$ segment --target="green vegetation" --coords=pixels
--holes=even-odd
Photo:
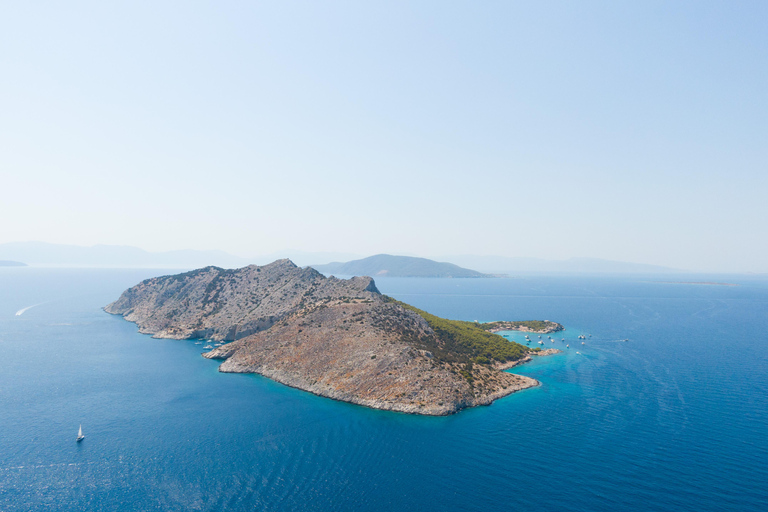
[[[451,362],[458,362],[467,364],[467,369],[471,374],[472,362],[487,365],[493,362],[505,362],[518,360],[526,356],[529,351],[527,347],[505,339],[501,336],[486,331],[473,322],[450,320],[441,318],[391,298],[387,297],[387,301],[395,303],[423,317],[441,340],[446,344],[442,347],[432,346],[424,347],[433,352],[436,359]],[[428,341],[421,338],[421,344],[425,345]]]

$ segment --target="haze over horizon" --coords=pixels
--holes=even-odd
[[[308,2],[200,4],[113,3],[81,2],[58,4],[6,3],[0,8],[0,62],[9,80],[0,81],[0,167],[2,175],[0,243],[36,240],[70,245],[128,245],[155,252],[186,249],[219,250],[244,257],[289,251],[413,255],[434,259],[463,254],[561,259],[588,257],[711,272],[768,272],[768,204],[764,199],[768,186],[768,34],[764,29],[768,3],[672,3],[651,1],[638,4],[602,2],[461,3]]]
[[[343,265],[351,263],[355,274],[360,271],[379,275],[379,269],[370,273],[373,268],[392,269],[407,268],[413,270],[412,265],[420,266],[420,271],[443,268],[445,263],[469,270],[502,275],[512,273],[608,273],[613,274],[628,273],[690,273],[690,270],[619,261],[590,258],[571,258],[563,260],[537,258],[470,255],[450,255],[427,259],[411,254],[390,254],[364,255],[349,253],[325,252],[311,252],[288,250],[268,254],[241,256],[218,250],[203,251],[193,250],[177,250],[162,252],[151,252],[138,247],[115,245],[80,246],[39,242],[0,243],[0,262],[19,262],[23,265],[46,267],[111,268],[153,268],[186,269],[205,267],[210,265],[228,268],[238,268],[253,264],[265,265],[286,257],[299,266],[312,266],[324,272],[330,264]]]

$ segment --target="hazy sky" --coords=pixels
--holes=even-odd
[[[370,254],[385,252],[435,257],[452,253],[559,258],[586,256],[705,270],[768,272],[768,1],[447,2],[280,1],[268,2],[2,2],[0,12],[0,242],[35,240],[85,245],[97,243],[135,245],[148,250],[219,249],[242,255],[264,254],[288,248]]]

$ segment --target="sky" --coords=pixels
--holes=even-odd
[[[550,258],[593,257],[703,271],[768,272],[768,34],[768,2],[651,1],[635,2],[508,1],[459,2],[444,1],[10,2],[0,3],[0,243],[33,240],[80,245],[106,244],[133,245],[149,250],[218,249],[246,257],[286,250],[404,254],[432,257],[468,254]]]

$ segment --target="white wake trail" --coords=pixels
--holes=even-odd
[[[23,308],[19,310],[15,313],[15,316],[20,316],[25,312],[30,309],[40,305],[45,304],[45,302],[43,303],[41,303],[33,305]]]

